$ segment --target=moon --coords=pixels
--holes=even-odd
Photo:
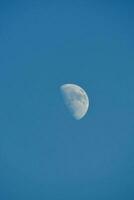
[[[83,118],[86,114],[88,110],[89,106],[89,99],[85,91],[79,86],[75,84],[65,84],[60,87],[60,88],[62,96],[63,96],[64,102],[66,106],[69,110],[73,117],[77,120],[79,120]]]

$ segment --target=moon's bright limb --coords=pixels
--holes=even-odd
[[[84,117],[88,110],[89,105],[89,101],[88,97],[86,93],[80,86],[73,84],[65,84],[60,87],[62,95],[63,95],[64,101],[66,106],[67,106],[74,118],[78,120]]]

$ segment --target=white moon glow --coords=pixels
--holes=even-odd
[[[74,118],[78,120],[84,117],[88,110],[89,105],[89,101],[88,97],[86,93],[80,86],[73,84],[66,84],[62,85],[60,89],[61,89],[61,92],[63,96],[66,107],[67,106]]]

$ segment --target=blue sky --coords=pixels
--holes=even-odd
[[[134,89],[134,28],[133,24],[134,20],[134,5],[133,1],[86,1],[88,0],[66,1],[34,1],[27,0],[19,1],[7,1],[0,2],[0,107],[0,199],[3,200],[38,200],[69,200],[90,200],[123,200],[134,200],[134,193],[133,189],[134,181]],[[83,87],[88,93],[90,100],[90,108],[86,117],[79,121],[74,120],[65,107],[60,92],[59,87],[65,83],[75,83]]]

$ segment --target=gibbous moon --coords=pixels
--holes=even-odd
[[[78,120],[79,120],[84,117],[88,110],[89,105],[89,101],[88,97],[86,93],[80,86],[73,84],[65,84],[60,87],[61,91],[65,104],[71,113],[74,118]]]

